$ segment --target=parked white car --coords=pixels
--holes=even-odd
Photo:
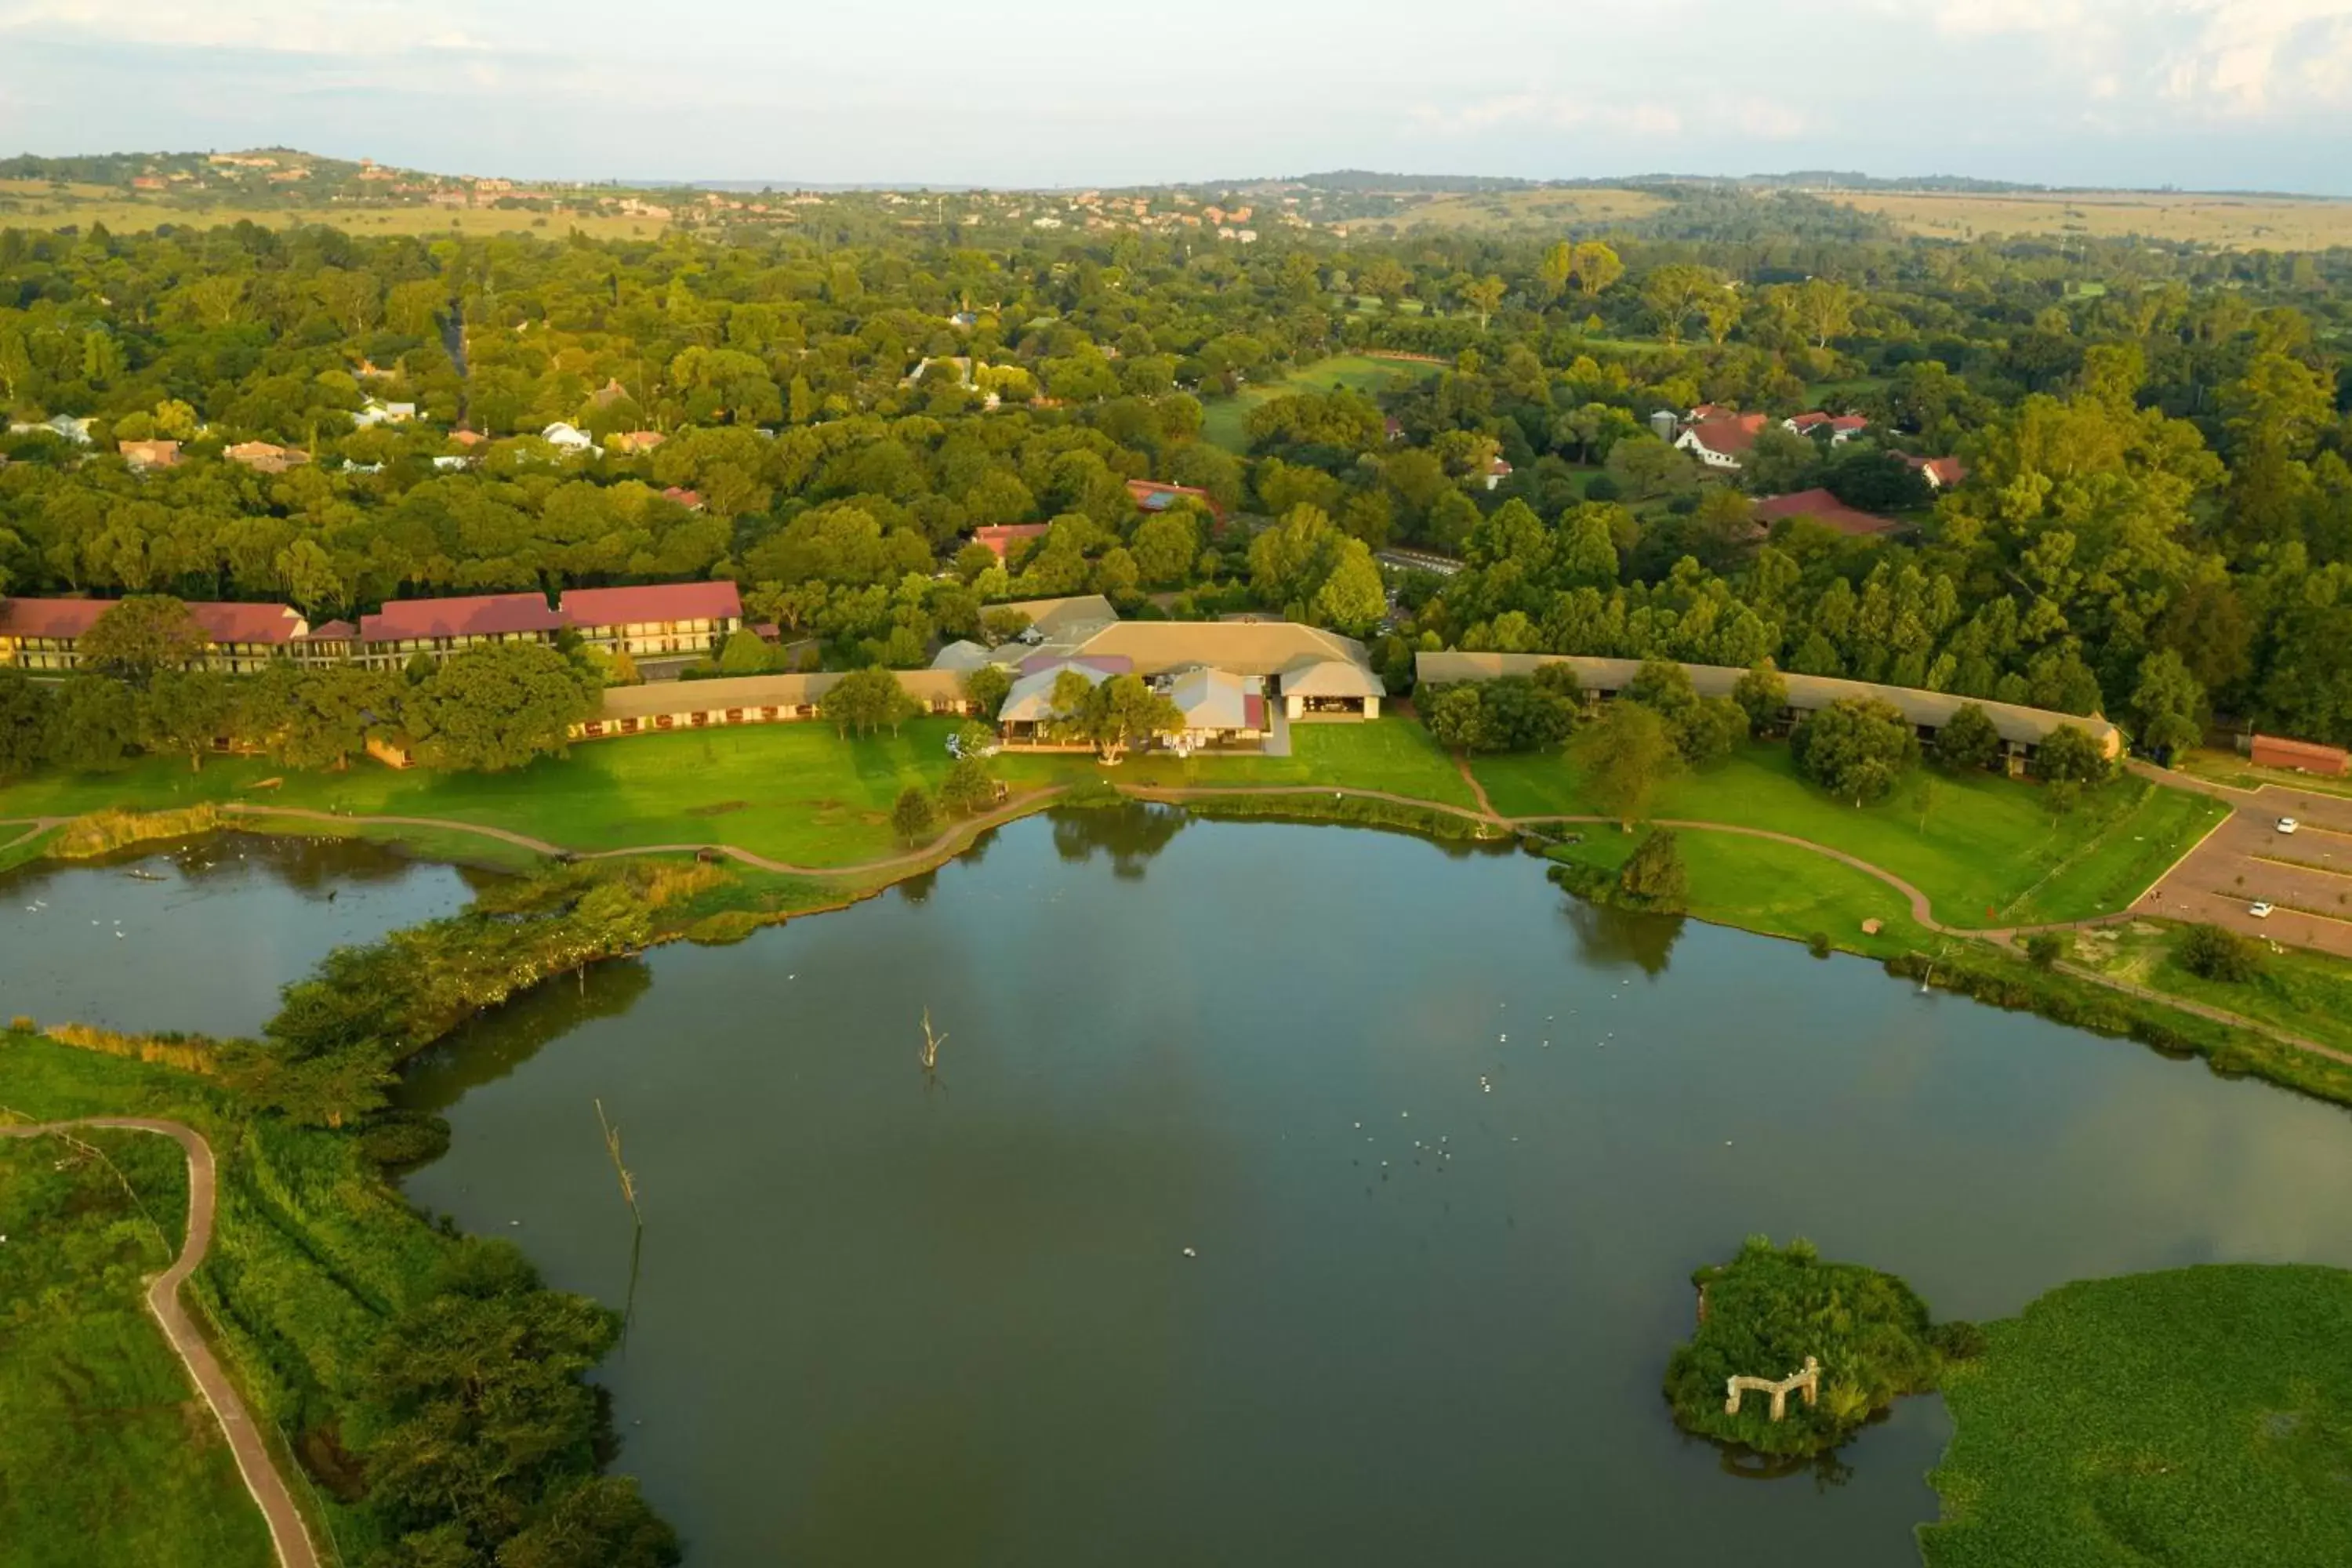
[[[2278,818],[2275,824],[2275,829],[2279,834],[2292,836],[2299,830],[2299,821],[2291,816]]]
[[[2248,913],[2254,919],[2267,919],[2273,913],[2273,906],[2268,902],[2257,901],[2249,906]]]

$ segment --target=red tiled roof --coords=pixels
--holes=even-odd
[[[549,607],[544,598],[533,593],[388,602],[378,614],[362,616],[362,639],[374,641],[501,635],[534,631],[556,631],[568,624],[562,613]]]
[[[283,605],[198,602],[186,605],[192,620],[215,643],[283,643],[294,639],[303,623],[296,612]],[[25,637],[78,638],[119,601],[62,598],[17,598],[0,601],[0,634]]]
[[[1759,414],[1732,416],[1701,421],[1690,426],[1687,434],[1710,450],[1727,455],[1743,452],[1750,448],[1767,423],[1767,416]]]
[[[1840,533],[1853,536],[1867,536],[1895,531],[1900,525],[1893,521],[1850,508],[1827,489],[1815,489],[1758,501],[1751,513],[1757,521],[1766,523],[1790,517],[1805,516]]]
[[[1043,537],[1051,531],[1048,523],[1024,523],[1004,525],[984,525],[974,530],[973,539],[994,552],[1001,562],[1007,558],[1011,545],[1015,542]]]
[[[1853,433],[1867,428],[1870,422],[1866,417],[1855,414],[1832,417],[1829,422],[1832,430],[1846,433]]]
[[[1800,432],[1808,431],[1819,425],[1832,422],[1832,416],[1817,410],[1796,415],[1789,423]]]
[[[104,600],[47,598],[13,598],[0,601],[0,633],[19,637],[74,638],[82,635],[115,602]]]
[[[1969,470],[1958,457],[1922,458],[1908,454],[1895,454],[1906,466],[1929,477],[1933,482],[1943,488],[1948,488],[1964,482]]]
[[[281,644],[293,640],[306,625],[297,612],[282,605],[235,603],[194,603],[187,605],[193,619],[215,643]]]
[[[335,620],[312,627],[308,635],[308,641],[350,640],[358,637],[358,628],[350,621]]]
[[[1262,695],[1245,694],[1244,698],[1244,728],[1252,731],[1263,731],[1266,729],[1265,715],[1265,700]]]
[[[661,493],[662,498],[690,510],[700,510],[705,502],[698,490],[674,486],[665,489]]]
[[[636,623],[741,618],[742,610],[738,585],[730,580],[698,583],[569,590],[562,597],[562,611],[574,626],[592,627]]]

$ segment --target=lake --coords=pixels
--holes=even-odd
[[[457,911],[469,900],[476,873],[409,860],[366,841],[226,833],[162,847],[130,850],[98,862],[36,862],[0,878],[0,1016],[28,1016],[44,1025],[74,1022],[128,1032],[183,1031],[221,1037],[255,1034],[277,1010],[279,986],[306,975],[335,947],[373,941],[392,931]]]
[[[1906,1401],[1822,1471],[1758,1480],[1673,1428],[1658,1389],[1664,1359],[1692,1321],[1691,1272],[1759,1231],[1902,1273],[1946,1316],[2000,1317],[2068,1279],[2215,1260],[2352,1261],[2352,1128],[2337,1109],[1888,979],[1874,965],[1697,924],[1602,914],[1565,900],[1531,860],[1335,827],[1198,822],[1141,807],[1022,821],[931,878],[725,949],[671,948],[544,991],[466,1031],[412,1068],[404,1093],[451,1120],[451,1152],[406,1183],[416,1202],[521,1244],[554,1282],[630,1310],[627,1342],[605,1367],[631,1470],[704,1563],[1077,1564],[1558,1563],[1885,1564],[1916,1561],[1909,1532],[1937,1510],[1924,1479],[1949,1433],[1938,1401]],[[597,1101],[621,1128],[646,1222],[633,1283],[630,1223],[597,1125]],[[919,1065],[924,1010],[946,1037],[935,1081]]]

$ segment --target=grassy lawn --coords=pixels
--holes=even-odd
[[[1689,873],[1689,913],[1702,920],[1801,942],[1823,934],[1837,949],[1874,956],[1935,949],[1937,939],[1912,921],[1906,899],[1874,878],[1799,847],[1727,835],[1686,830],[1677,835],[1678,848]],[[1614,871],[1643,837],[1603,827],[1587,830],[1586,842],[1558,853]],[[1883,927],[1876,936],[1864,933],[1863,923],[1875,918]]]
[[[2169,921],[2135,921],[2126,925],[2084,932],[2077,936],[2073,962],[2085,968],[2158,992],[2220,1008],[2352,1051],[2352,963],[2320,953],[2288,947],[2264,955],[2263,974],[2245,984],[2227,984],[2204,979],[2183,969],[2171,956],[2182,928]]]
[[[186,1203],[186,1166],[177,1144],[149,1134],[95,1131],[87,1135],[130,1183],[135,1202],[107,1165],[55,1139],[0,1142],[0,1550],[9,1563],[38,1568],[109,1564],[262,1565],[275,1561],[266,1525],[246,1491],[219,1426],[142,1305],[143,1277],[163,1267],[181,1244]]]
[[[887,821],[895,796],[911,783],[935,787],[950,766],[944,742],[955,721],[926,719],[910,721],[898,735],[845,741],[822,723],[740,727],[642,736],[575,746],[570,755],[503,774],[444,774],[359,762],[344,773],[289,773],[261,759],[215,759],[198,773],[169,759],[146,759],[111,774],[45,773],[0,789],[0,818],[77,815],[110,806],[148,810],[228,800],[358,815],[436,817],[506,829],[572,849],[591,851],[672,843],[727,843],[797,865],[838,867],[886,857],[899,849]],[[1135,759],[1106,770],[1083,754],[1005,756],[999,772],[1017,787],[1106,778],[1115,783],[1172,785],[1348,784],[1469,806],[1475,804],[1452,763],[1414,721],[1386,718],[1368,724],[1298,725],[1291,758]],[[383,829],[337,826],[336,832],[396,838],[418,854],[502,866],[526,863],[530,856],[473,837],[430,829]],[[254,787],[271,777],[283,782],[268,791]]]
[[[2352,779],[2319,776],[2285,770],[2256,767],[2245,757],[2231,752],[2201,749],[2174,759],[2175,770],[2235,788],[2251,791],[2271,784],[2282,789],[2352,798]]]
[[[2036,1300],[2020,1318],[1989,1325],[1989,1352],[1948,1371],[1943,1389],[1958,1426],[1952,1445],[1930,1478],[1943,1500],[1943,1520],[1919,1533],[1927,1568],[2120,1568],[2159,1562],[2176,1568],[2352,1563],[2351,1426],[2341,1396],[2352,1384],[2352,1273],[2310,1267],[2204,1267],[2067,1285]]]
[[[667,733],[576,746],[569,755],[498,775],[398,772],[364,760],[341,774],[288,773],[260,759],[215,760],[199,773],[158,758],[105,775],[42,774],[0,791],[0,816],[68,815],[112,805],[145,809],[226,799],[358,814],[433,816],[504,828],[575,849],[595,850],[650,844],[725,842],[799,864],[838,865],[886,856],[895,848],[887,816],[895,797],[908,784],[936,784],[950,764],[944,747],[951,721],[919,719],[896,735],[845,742],[824,724],[778,725]],[[283,776],[282,787],[256,793],[257,781]]]
[[[1253,409],[1276,396],[1310,390],[1328,393],[1337,386],[1361,393],[1374,393],[1392,381],[1411,381],[1435,371],[1436,367],[1406,363],[1377,361],[1360,355],[1349,354],[1332,357],[1295,370],[1281,378],[1247,386],[1234,395],[1203,399],[1202,437],[1236,454],[1247,451],[1246,421]]]
[[[1861,809],[1838,803],[1797,775],[1785,745],[1759,743],[1710,769],[1682,776],[1661,792],[1653,810],[1658,817],[1749,826],[1794,835],[1853,854],[1921,888],[1948,924],[1991,926],[2079,919],[2122,909],[2226,812],[2219,803],[2127,779],[2085,801],[2072,816],[2053,823],[2038,788],[1987,775],[1957,777],[1926,770],[1915,773],[1889,802]],[[1479,758],[1473,766],[1497,811],[1511,816],[1591,814],[1574,763],[1556,753]]]

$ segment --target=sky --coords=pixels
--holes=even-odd
[[[425,169],[530,178],[1045,186],[1171,183],[1353,168],[1549,178],[1834,169],[1892,176],[1950,174],[2050,184],[2352,193],[2352,0],[1488,0],[1458,8],[1416,0],[1190,0],[1181,7],[1035,0],[987,8],[945,0],[705,0],[683,12],[618,0],[0,0],[0,153],[226,150],[271,144]]]

